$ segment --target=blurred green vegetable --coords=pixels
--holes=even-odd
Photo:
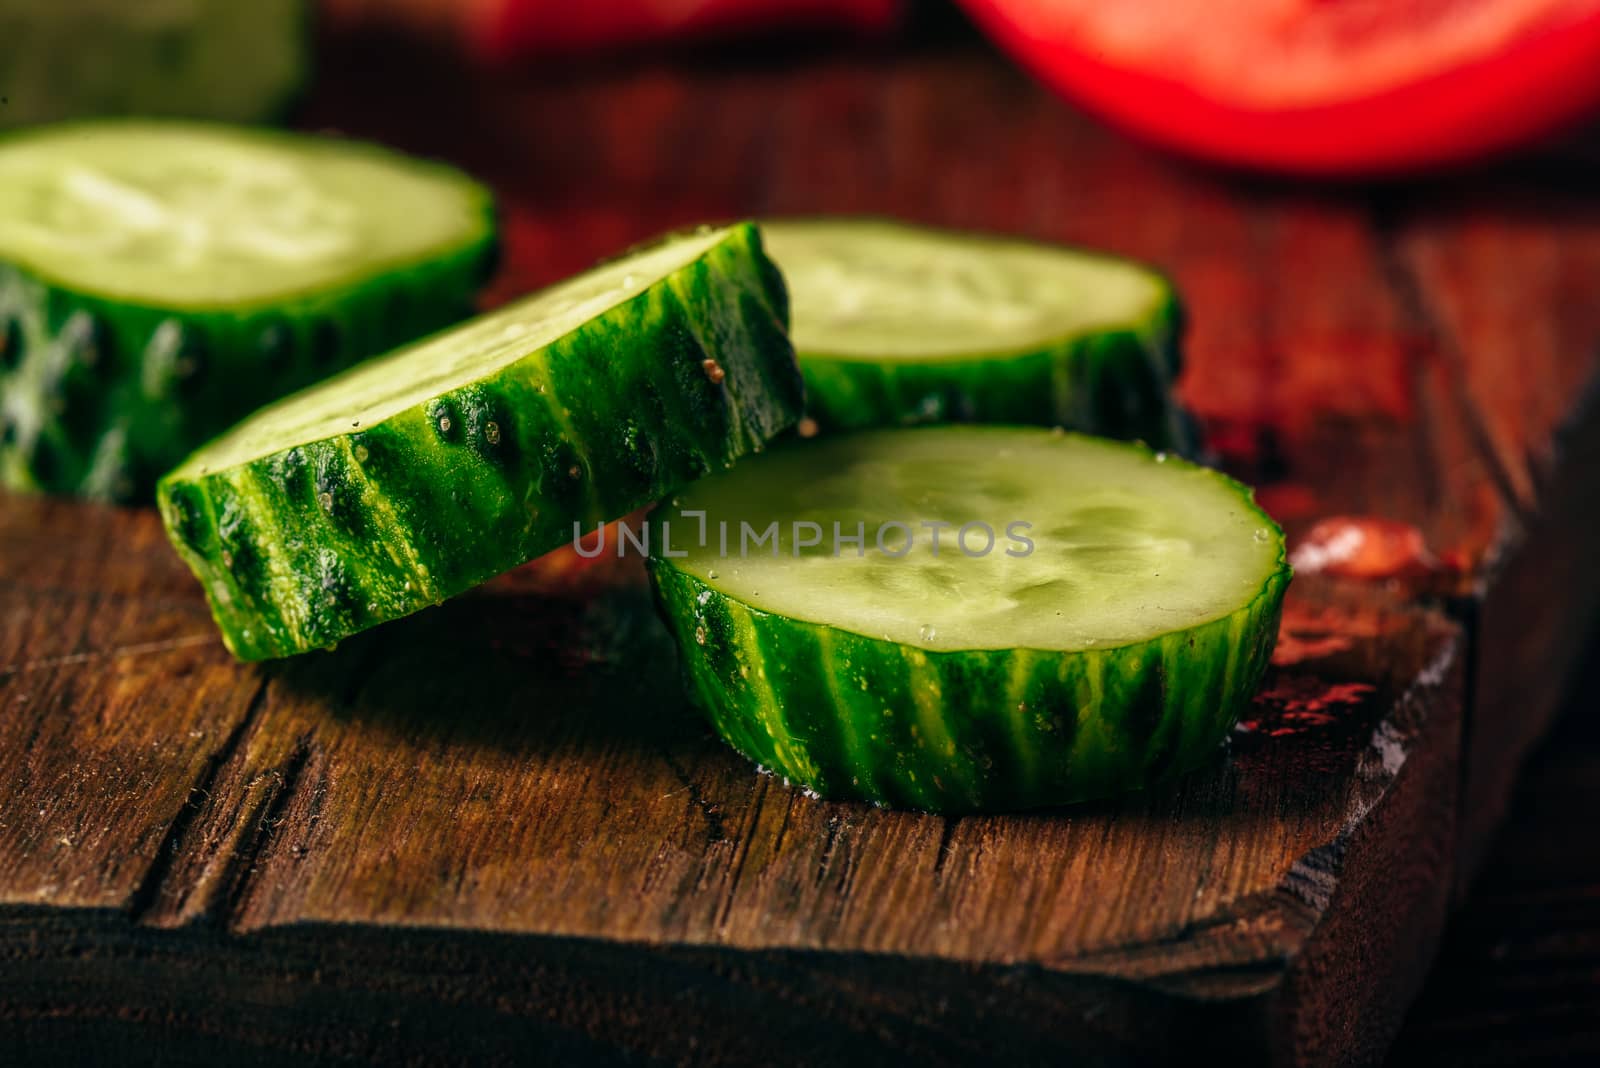
[[[252,121],[278,116],[308,78],[310,59],[310,15],[307,0],[0,0],[0,126],[16,126],[81,116],[137,114]]]

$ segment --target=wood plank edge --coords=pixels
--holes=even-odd
[[[1572,412],[1557,431],[1548,462],[1540,465],[1540,512],[1521,523],[1507,524],[1479,598],[1454,608],[1470,632],[1467,713],[1464,728],[1461,853],[1456,894],[1463,897],[1477,873],[1499,827],[1523,762],[1551,727],[1580,665],[1590,637],[1600,622],[1600,569],[1594,556],[1594,532],[1600,524],[1600,482],[1593,474],[1600,466],[1600,379],[1598,375],[1575,401]]]
[[[984,964],[884,954],[625,943],[598,939],[366,925],[301,924],[236,931],[211,914],[175,927],[164,914],[19,906],[0,909],[0,1030],[47,1057],[94,1056],[135,1038],[202,1055],[216,1048],[250,1051],[265,1062],[308,1055],[380,1059],[470,1033],[487,1054],[611,1059],[625,1054],[714,1064],[801,1052],[821,1058],[910,1052],[937,1065],[1003,1057],[1022,1062],[1073,1052],[1115,1062],[1159,1057],[1180,1043],[1226,1041],[1248,1062],[1314,1059],[1345,1041],[1380,1050],[1399,1018],[1421,978],[1443,920],[1453,819],[1455,808],[1459,641],[1451,636],[1373,734],[1360,760],[1350,819],[1337,838],[1302,857],[1276,890],[1234,904],[1227,923],[1209,924],[1167,944],[1043,965]],[[1355,967],[1387,954],[1399,962],[1393,973],[1375,977]],[[1425,874],[1374,859],[1394,855],[1418,857]],[[1344,873],[1368,868],[1381,872],[1352,885]]]

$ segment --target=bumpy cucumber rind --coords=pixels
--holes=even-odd
[[[726,742],[756,764],[829,799],[865,800],[882,806],[948,813],[1007,811],[1066,804],[1150,786],[1209,762],[1255,693],[1269,662],[1291,572],[1283,555],[1249,603],[1209,622],[1121,646],[1067,651],[1032,649],[930,651],[757,609],[656,555],[648,561],[659,612],[673,633],[688,694]],[[1282,532],[1263,514],[1280,543]]]
[[[242,660],[280,657],[331,645],[351,634],[442,601],[572,539],[574,522],[592,525],[624,514],[762,447],[799,419],[803,389],[786,333],[782,281],[765,258],[754,226],[735,227],[699,257],[541,349],[379,422],[322,440],[298,443],[255,461],[202,475],[193,460],[161,482],[158,499],[169,534],[204,586],[227,646]]]
[[[991,349],[976,343],[968,354],[883,354],[873,349],[871,311],[854,309],[848,314],[869,320],[867,335],[853,348],[838,327],[828,348],[807,340],[803,315],[796,342],[808,391],[808,414],[822,430],[845,430],[958,422],[1055,426],[1125,440],[1142,440],[1155,447],[1182,453],[1192,452],[1195,439],[1190,419],[1174,400],[1172,386],[1181,371],[1182,306],[1170,282],[1154,270],[1087,250],[1040,245],[1037,252],[1083,263],[1104,263],[1109,270],[1138,273],[1148,285],[1153,301],[1122,316],[1017,348],[1000,341]],[[796,239],[833,230],[838,251],[895,241],[897,234],[932,243],[923,255],[982,266],[989,241],[1002,248],[1027,245],[1017,239],[928,229],[883,218],[799,219],[774,221]],[[781,267],[787,256],[806,256],[802,248],[786,248],[773,241]],[[859,298],[853,291],[844,299],[853,305]],[[802,272],[808,264],[791,262]]]
[[[148,501],[157,478],[195,449],[256,407],[312,383],[359,360],[441,328],[470,313],[475,296],[493,269],[496,253],[492,204],[483,192],[481,228],[453,251],[348,284],[280,302],[234,310],[180,310],[125,303],[71,290],[18,267],[0,263],[0,483],[14,489],[63,493],[121,502]]]
[[[1037,350],[962,359],[880,361],[802,351],[800,360],[808,392],[808,413],[823,430],[838,430],[960,422],[1054,426],[1125,440],[1135,440],[1180,453],[1192,452],[1195,440],[1190,420],[1174,401],[1172,387],[1181,368],[1179,340],[1184,315],[1175,295],[1170,295],[1160,311],[1140,327],[1076,335]]]

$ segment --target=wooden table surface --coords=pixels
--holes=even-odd
[[[546,283],[664,228],[747,214],[862,210],[1089,244],[1148,259],[1172,273],[1192,310],[1182,391],[1222,466],[1252,482],[1301,550],[1349,529],[1394,535],[1351,561],[1295,580],[1273,671],[1227,756],[1171,788],[1046,814],[947,819],[815,801],[751,771],[683,706],[668,645],[633,570],[544,562],[432,611],[287,664],[235,665],[217,643],[198,591],[147,512],[0,496],[0,1044],[42,1062],[160,1050],[198,1060],[573,1058],[709,1063],[885,1056],[943,1062],[1151,1059],[1221,1044],[1246,1061],[1363,1061],[1380,1057],[1425,973],[1447,913],[1493,839],[1522,757],[1546,729],[1579,654],[1600,586],[1590,549],[1600,438],[1592,391],[1600,371],[1600,168],[1578,159],[1358,192],[1246,181],[1176,165],[1102,130],[978,47],[725,56],[716,63],[633,60],[583,72],[473,73],[380,41],[336,46],[304,120],[455,160],[492,182],[502,196],[508,256],[491,301]]]

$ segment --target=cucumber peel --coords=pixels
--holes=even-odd
[[[801,417],[802,387],[787,337],[783,283],[750,223],[670,238],[412,346],[362,365],[263,410],[195,453],[159,483],[158,500],[170,536],[205,588],[225,643],[242,660],[278,657],[332,645],[348,635],[441,601],[571,540],[575,530],[626,514],[763,446]]]
[[[64,492],[117,500],[147,499],[157,476],[252,409],[364,358],[431,332],[466,315],[495,258],[494,213],[487,190],[451,168],[337,140],[182,122],[104,121],[39,128],[0,137],[0,482],[12,488]]]
[[[1181,309],[1170,283],[1148,267],[1112,256],[1011,238],[935,229],[870,218],[772,220],[764,224],[770,251],[789,281],[794,309],[793,336],[807,384],[809,413],[822,428],[862,428],[952,421],[1052,425],[1185,451],[1191,443],[1187,422],[1171,400],[1170,384],[1178,375]]]
[[[1288,576],[1282,532],[1241,485],[1217,473],[1137,446],[1045,429],[953,426],[841,434],[786,448],[689,487],[654,516],[649,564],[659,606],[678,643],[688,691],[727,742],[760,765],[827,796],[944,812],[1017,809],[1064,803],[1144,786],[1209,760],[1252,695],[1269,660]],[[774,523],[772,545],[755,541]]]

